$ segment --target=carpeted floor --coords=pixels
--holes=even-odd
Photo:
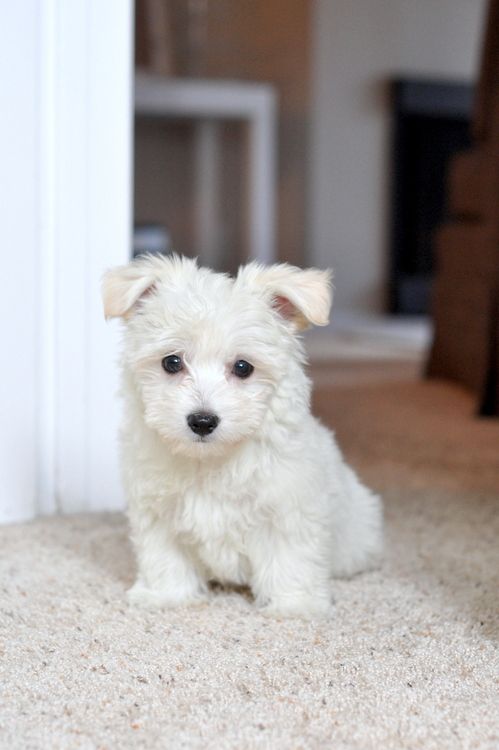
[[[275,621],[263,618],[240,593],[218,593],[209,607],[152,614],[129,610],[123,593],[134,577],[123,517],[105,515],[46,520],[0,530],[0,747],[12,749],[99,748],[236,748],[397,750],[404,748],[431,750],[499,747],[499,422],[474,420],[471,400],[460,389],[440,384],[362,378],[352,387],[351,380],[333,369],[330,388],[323,369],[318,374],[317,410],[335,427],[345,451],[361,473],[386,498],[387,552],[382,570],[336,585],[336,617],[330,622]]]

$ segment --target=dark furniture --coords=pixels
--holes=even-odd
[[[429,80],[418,78],[403,78],[395,80],[392,86],[392,165],[393,163],[389,310],[396,314],[424,314],[429,312],[434,266],[433,236],[436,228],[446,219],[446,175],[450,161],[455,154],[471,146],[470,125],[472,114],[474,88],[471,84],[449,80]]]
[[[472,126],[472,148],[452,159],[447,186],[449,218],[438,230],[435,236],[436,277],[433,300],[435,336],[428,364],[428,376],[447,378],[461,382],[476,394],[477,411],[483,415],[499,415],[499,0],[490,0],[480,74]]]

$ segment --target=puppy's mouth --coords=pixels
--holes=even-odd
[[[207,449],[210,447],[214,447],[221,442],[219,439],[219,435],[211,434],[207,434],[203,435],[193,435],[188,439],[188,443],[192,445],[197,446],[202,450]]]

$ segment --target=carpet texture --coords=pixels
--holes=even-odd
[[[388,382],[348,384],[350,379],[339,377],[328,388],[322,371],[316,396],[316,411],[335,428],[344,450],[366,481],[385,496],[388,550],[381,570],[335,585],[336,611],[332,621],[270,620],[255,612],[247,595],[217,591],[210,606],[151,614],[128,609],[123,592],[133,579],[133,563],[122,515],[105,515],[49,519],[0,529],[0,747],[12,749],[49,748],[249,748],[420,749],[499,748],[499,422],[474,420],[471,399],[459,389],[438,383]]]

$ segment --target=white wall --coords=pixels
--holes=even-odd
[[[128,260],[131,234],[132,0],[24,0],[0,3],[0,89],[2,109],[0,120],[0,205],[2,288],[0,301],[0,522],[19,521],[44,513],[114,508],[123,505],[116,457],[117,407],[116,328],[105,327],[99,292],[101,274],[107,266]]]
[[[314,24],[314,87],[311,132],[310,210],[309,242],[312,262],[320,266],[333,265],[336,276],[336,310],[364,312],[382,311],[386,285],[388,226],[389,105],[387,83],[389,79],[401,75],[439,76],[472,79],[477,69],[479,47],[486,0],[316,0]]]
[[[5,521],[28,517],[32,514],[36,501],[37,430],[36,409],[37,385],[36,306],[38,264],[37,241],[39,225],[38,203],[37,160],[39,105],[38,96],[38,32],[36,0],[27,0],[9,5],[9,24],[0,23],[0,87],[2,106],[0,125],[0,156],[1,174],[0,185],[2,288],[0,299],[0,515]]]

